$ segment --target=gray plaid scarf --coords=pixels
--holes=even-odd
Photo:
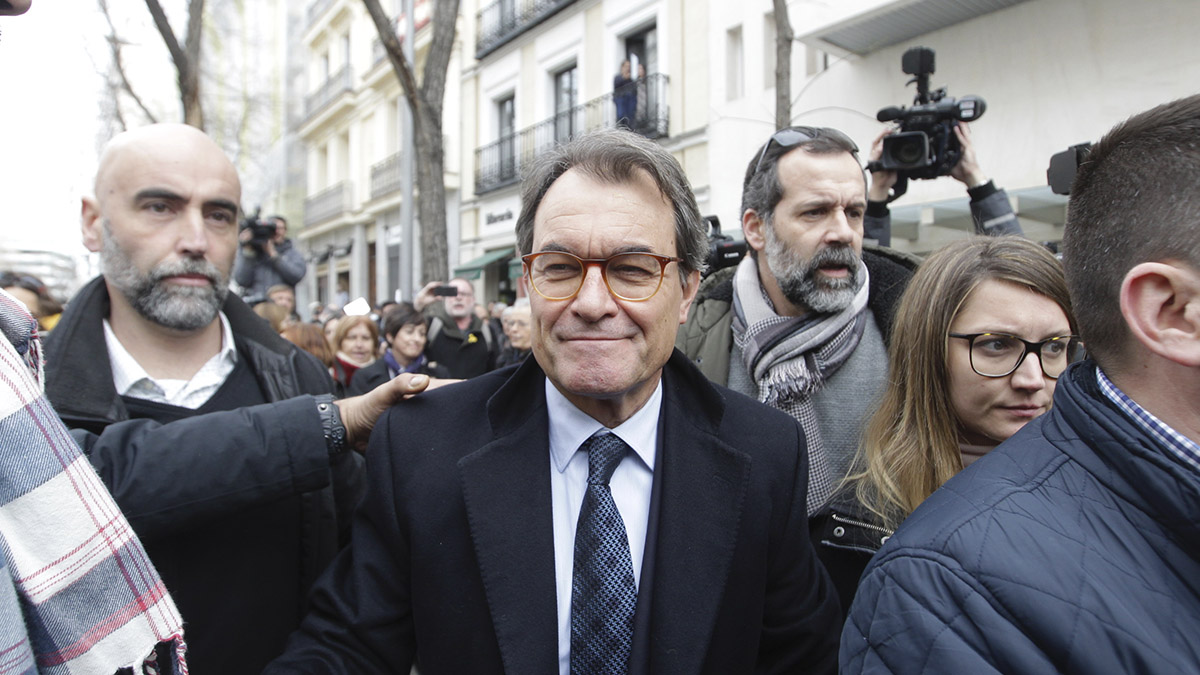
[[[748,373],[757,385],[759,400],[789,414],[799,421],[805,433],[809,457],[809,484],[807,504],[809,516],[819,509],[833,492],[836,480],[831,476],[811,396],[820,390],[826,380],[847,360],[859,343],[865,327],[868,290],[868,269],[859,261],[861,284],[851,304],[837,314],[810,314],[799,318],[778,315],[762,287],[755,261],[748,256],[740,263],[734,278],[734,339],[741,352]]]

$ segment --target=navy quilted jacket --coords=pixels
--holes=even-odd
[[[840,655],[842,672],[949,673],[1170,673],[1200,673],[1200,476],[1139,428],[1105,398],[1096,383],[1094,363],[1077,364],[1059,381],[1052,410],[952,479],[920,506],[881,550],[866,570],[843,632]]]

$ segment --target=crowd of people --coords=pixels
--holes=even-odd
[[[1091,150],[1072,187],[1062,258],[1026,238],[1005,194],[981,170],[966,127],[955,132],[964,154],[951,176],[967,187],[977,233],[920,258],[891,249],[887,199],[895,174],[866,172],[856,143],[835,128],[786,127],[755,149],[744,172],[741,223],[749,253],[738,265],[704,276],[708,232],[681,166],[663,146],[622,128],[593,132],[543,153],[524,177],[516,235],[523,273],[517,302],[481,308],[470,279],[434,280],[407,302],[387,302],[367,314],[298,313],[293,285],[304,275],[280,217],[265,240],[239,229],[241,186],[234,164],[201,130],[161,123],[122,133],[107,146],[82,211],[83,244],[99,255],[102,271],[62,307],[31,274],[0,274],[0,364],[9,383],[0,433],[9,460],[0,487],[0,646],[22,672],[407,673],[415,665],[421,673],[1174,672],[1200,669],[1190,630],[1200,625],[1200,548],[1194,542],[1200,493],[1200,227],[1189,185],[1200,168],[1200,96],[1164,104],[1121,123]]]

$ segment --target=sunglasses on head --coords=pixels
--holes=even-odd
[[[787,149],[822,138],[831,138],[849,146],[856,155],[858,151],[857,145],[847,136],[836,129],[821,127],[798,126],[785,128],[775,132],[764,146],[756,163],[753,175],[757,175],[760,171],[764,161],[772,145]]]

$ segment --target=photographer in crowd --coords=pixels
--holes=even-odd
[[[1023,235],[1023,231],[1004,190],[995,186],[993,181],[980,168],[968,125],[958,121],[954,127],[954,134],[961,146],[962,156],[948,174],[965,185],[970,199],[970,210],[976,233],[994,236],[1008,234]],[[898,178],[898,172],[876,168],[883,152],[884,139],[895,133],[895,129],[889,129],[878,136],[873,143],[868,166],[871,176],[867,207],[863,222],[865,239],[873,239],[881,246],[891,246],[891,222],[888,204],[895,199],[890,193]]]
[[[294,287],[306,274],[306,262],[287,236],[287,222],[282,216],[273,215],[260,220],[252,216],[243,222],[239,235],[240,248],[235,267],[234,279],[243,289],[243,297],[266,299],[270,288],[279,284]]]

